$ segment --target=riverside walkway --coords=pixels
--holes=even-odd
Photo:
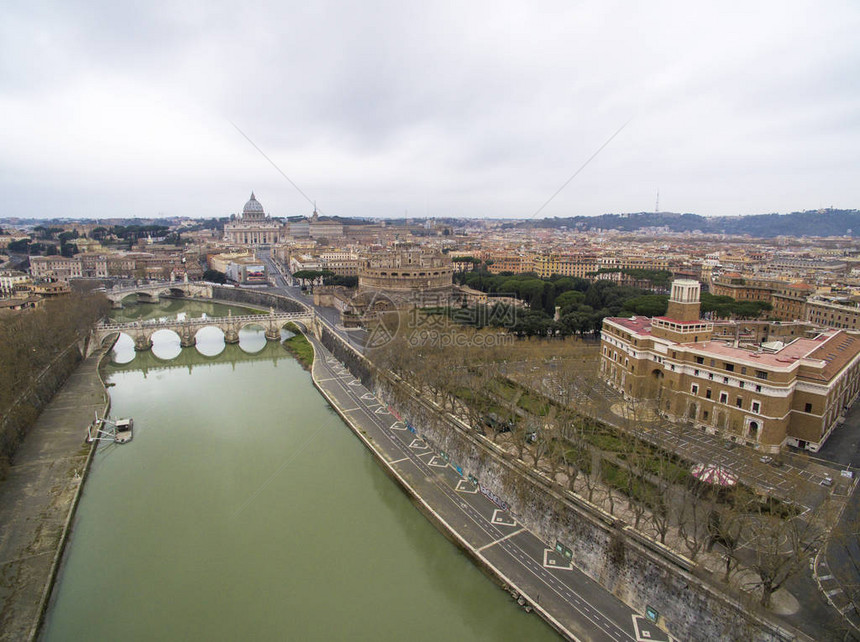
[[[586,641],[668,641],[670,636],[646,620],[577,569],[566,558],[529,531],[510,514],[498,498],[492,499],[482,494],[480,487],[460,475],[441,453],[435,452],[420,437],[420,426],[412,429],[403,423],[314,338],[310,336],[316,355],[312,370],[314,383],[357,435],[407,491],[415,498],[421,509],[480,564],[486,568],[529,606],[540,612],[547,621],[567,639]]]
[[[85,430],[96,412],[105,413],[108,399],[97,369],[104,352],[100,350],[82,362],[45,408],[21,444],[12,462],[5,480],[0,483],[0,617],[0,641],[34,640],[61,553],[66,533],[93,446],[85,442]]]

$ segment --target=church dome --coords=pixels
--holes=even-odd
[[[260,202],[256,200],[254,193],[252,191],[250,198],[243,207],[243,216],[258,217],[262,217],[264,214],[264,209]]]

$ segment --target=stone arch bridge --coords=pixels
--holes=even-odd
[[[205,298],[209,299],[213,298],[212,283],[206,283],[174,281],[176,282],[159,282],[109,289],[104,292],[105,296],[111,301],[114,308],[121,308],[123,299],[132,295],[137,295],[139,301],[156,303],[161,297]]]
[[[101,323],[95,326],[90,344],[94,347],[101,346],[107,337],[116,333],[125,333],[133,338],[136,351],[146,351],[152,347],[152,335],[159,330],[171,330],[179,336],[182,348],[196,345],[196,332],[205,327],[218,327],[224,334],[224,339],[227,344],[239,343],[239,331],[248,326],[256,326],[264,328],[266,338],[273,341],[280,340],[280,330],[290,322],[308,329],[319,337],[320,329],[316,314],[310,310],[299,312],[276,312],[272,309],[268,314],[217,317],[191,318],[183,320],[157,320],[123,323]]]

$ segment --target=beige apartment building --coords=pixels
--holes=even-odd
[[[596,272],[598,268],[596,255],[562,255],[550,254],[533,257],[533,269],[539,277],[546,278],[556,275],[571,277],[585,278],[590,274]]]
[[[520,255],[509,255],[502,254],[490,257],[492,261],[488,266],[488,271],[492,273],[497,274],[504,272],[509,272],[517,274],[533,271],[534,267],[533,258]]]
[[[805,305],[806,319],[812,322],[831,327],[855,330],[860,329],[860,307],[838,303],[818,298],[811,298],[806,300]]]
[[[803,283],[785,284],[772,292],[771,301],[773,308],[771,316],[783,320],[789,321],[807,318],[806,313],[806,305],[807,297],[816,290],[813,286]]]
[[[737,300],[760,301],[771,302],[772,294],[778,289],[779,283],[773,281],[742,278],[738,273],[729,273],[713,281],[710,287],[711,293],[716,296],[729,296]]]
[[[83,275],[81,261],[75,258],[69,258],[58,256],[49,256],[45,257],[35,256],[30,258],[30,273],[33,278],[48,279],[67,282],[73,278],[81,278]]]
[[[700,284],[695,281],[674,281],[665,317],[617,317],[604,319],[601,340],[601,372],[606,382],[629,399],[654,400],[661,414],[674,421],[687,422],[706,431],[774,453],[786,444],[816,452],[843,418],[860,389],[860,333],[833,329],[816,334],[803,330],[802,336],[786,336],[787,328],[777,333],[781,341],[767,335],[765,344],[747,343],[722,330],[723,340],[715,336],[713,323],[699,319]]]

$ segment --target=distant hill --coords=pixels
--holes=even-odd
[[[606,229],[629,231],[658,227],[664,227],[673,232],[689,232],[698,231],[711,234],[749,235],[754,237],[769,238],[777,236],[860,236],[860,210],[827,209],[786,214],[771,214],[725,217],[707,217],[690,213],[681,214],[665,212],[646,212],[626,214],[606,214],[594,217],[547,218],[520,223],[517,227],[548,228],[563,228],[583,230]]]

